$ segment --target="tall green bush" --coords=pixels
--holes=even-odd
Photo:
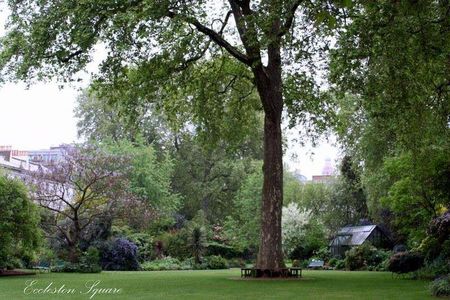
[[[36,206],[29,198],[26,188],[23,183],[18,180],[9,178],[0,174],[0,271],[6,267],[15,265],[14,260],[25,258],[31,259],[42,243],[42,235],[39,226],[40,219],[38,210]]]

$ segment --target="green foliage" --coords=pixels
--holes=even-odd
[[[424,266],[418,270],[413,273],[412,276],[415,279],[433,280],[440,277],[445,275],[450,274],[450,263],[449,259],[446,259],[442,257],[439,257],[434,260],[430,262],[426,262]]]
[[[208,256],[203,258],[201,264],[195,262],[195,258],[192,258],[181,261],[179,259],[168,256],[161,259],[150,261],[145,262],[141,265],[141,269],[145,271],[153,271],[176,270],[188,270],[197,269],[195,270],[204,269],[228,269],[228,261],[220,256]]]
[[[205,231],[204,227],[199,226],[195,224],[191,230],[188,242],[189,243],[188,245],[190,249],[191,253],[195,260],[196,265],[201,263],[201,258],[205,251],[206,245]]]
[[[143,105],[140,109],[136,109],[134,114],[128,115],[121,112],[120,107],[107,100],[100,97],[93,91],[84,91],[77,97],[77,105],[75,109],[75,115],[78,119],[77,125],[78,131],[78,135],[85,138],[89,141],[97,143],[112,143],[110,142],[119,143],[124,140],[132,142],[141,140],[147,145],[153,145],[158,151],[162,151],[164,147],[171,135],[169,128],[161,114],[156,111],[155,106],[151,104]]]
[[[254,172],[245,177],[240,188],[233,201],[233,215],[227,218],[224,225],[226,235],[229,242],[233,247],[240,251],[251,250],[254,254],[259,244],[260,220],[260,216],[262,177],[262,170],[260,162],[254,162],[253,167]]]
[[[0,270],[10,265],[13,260],[18,259],[25,259],[32,260],[36,252],[39,248],[42,242],[42,233],[39,227],[40,218],[38,210],[35,204],[29,199],[27,191],[23,183],[18,180],[9,178],[0,174],[0,266]]]
[[[52,272],[61,273],[100,273],[102,270],[100,266],[100,253],[98,249],[94,247],[89,247],[86,251],[81,254],[78,263],[64,262],[59,262],[55,267],[54,265],[51,269]]]
[[[313,252],[314,255],[313,258],[321,260],[325,262],[327,262],[330,260],[331,254],[330,250],[328,246],[322,246],[322,247],[318,249]],[[323,245],[324,245],[323,241],[322,244]]]
[[[180,270],[182,269],[182,265],[180,261],[177,259],[169,256],[162,259],[154,260],[152,261],[148,261],[141,264],[141,269],[145,271],[153,271],[174,270]]]
[[[381,250],[379,250],[367,243],[362,244],[364,245],[357,246],[352,248],[345,253],[345,265],[348,270],[363,270],[367,269],[372,270],[380,270],[384,268],[383,264],[389,257],[391,253]]]
[[[179,204],[180,199],[179,195],[172,193],[170,185],[174,166],[173,161],[167,153],[163,159],[159,162],[152,146],[145,146],[143,143],[133,144],[124,140],[119,142],[115,145],[111,145],[108,149],[114,153],[125,154],[131,157],[132,168],[129,176],[131,192],[137,197],[146,203],[150,207],[156,209],[162,213],[167,213],[175,211]]]
[[[389,191],[385,196],[381,198],[381,203],[392,210],[396,215],[395,223],[397,230],[409,236],[411,241],[417,244],[425,237],[426,230],[431,219],[438,215],[439,211],[449,203],[449,197],[446,191],[436,185],[443,180],[447,180],[442,172],[450,165],[450,158],[443,148],[438,148],[424,153],[409,153],[386,159],[382,171],[391,183]]]
[[[318,221],[311,219],[309,214],[307,211],[303,211],[294,203],[292,203],[283,208],[282,224],[283,244],[283,250],[287,256],[293,259],[303,259],[311,257],[313,253],[321,248],[326,246],[325,230],[322,224]]]
[[[93,247],[89,247],[86,252],[85,252],[80,256],[80,260],[78,266],[78,272],[83,273],[97,273],[101,272],[100,261],[100,253],[98,249]]]
[[[429,288],[430,291],[433,296],[438,297],[445,297],[450,296],[450,276],[448,275],[440,278],[436,279],[430,283]]]
[[[328,261],[328,265],[336,270],[341,270],[345,269],[346,266],[345,259],[342,259],[332,258]]]
[[[208,242],[206,252],[208,256],[212,255],[221,256],[228,259],[234,257],[238,257],[243,253],[241,253],[231,246],[223,243],[213,242]]]
[[[246,261],[241,258],[230,258],[232,259],[228,259],[228,266],[231,268],[242,268],[246,267]]]
[[[345,260],[338,260],[335,265],[335,269],[337,270],[341,270],[345,269],[346,263],[345,265]]]
[[[204,211],[208,220],[213,223],[222,223],[226,216],[232,213],[233,205],[233,201],[242,184],[242,179],[250,175],[254,170],[253,157],[260,157],[262,149],[261,142],[261,136],[259,132],[250,138],[244,141],[241,148],[235,151],[230,150],[226,143],[221,144],[219,148],[212,149],[204,145],[194,136],[184,135],[178,140],[178,144],[173,152],[175,167],[172,183],[174,191],[184,196],[180,213],[188,219],[192,219],[200,208]]]
[[[302,192],[304,187],[303,183],[298,180],[292,173],[288,172],[285,171],[283,177],[283,202],[286,206],[292,202],[299,204],[303,201],[302,197],[305,195]],[[284,169],[287,169],[287,165],[286,168]]]
[[[429,262],[433,261],[439,258],[444,259],[450,260],[450,211],[448,210],[441,215],[434,218],[430,223],[428,227],[427,234],[426,238],[422,240],[421,244],[418,248],[421,252],[425,254],[425,259]]]
[[[209,256],[205,258],[206,261],[209,269],[227,269],[229,268],[227,260],[221,256],[217,256],[213,255],[214,256]]]
[[[138,250],[138,259],[140,262],[147,261],[154,257],[154,241],[153,237],[149,234],[144,232],[134,232],[127,226],[117,227],[119,226],[112,226],[112,231],[111,233],[113,237],[122,237],[132,242],[137,246]]]
[[[444,207],[448,206],[449,135],[448,118],[450,110],[448,75],[448,52],[450,48],[450,39],[446,31],[448,24],[447,3],[439,1],[416,1],[374,2],[354,1],[354,5],[346,10],[346,14],[352,16],[351,22],[346,22],[338,29],[339,35],[337,47],[332,53],[330,78],[334,85],[339,106],[340,122],[336,129],[345,150],[364,166],[363,182],[368,197],[371,216],[378,223],[383,222],[394,231],[396,237],[404,243],[406,237],[412,246],[417,246],[424,237],[427,224]]]

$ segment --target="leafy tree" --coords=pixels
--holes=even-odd
[[[394,228],[399,232],[408,237],[412,245],[416,245],[427,236],[426,231],[429,223],[432,219],[437,217],[449,206],[450,202],[448,191],[448,186],[450,182],[448,175],[448,168],[450,165],[450,158],[447,152],[441,152],[441,149],[437,148],[421,155],[413,157],[412,153],[407,153],[386,159],[381,170],[389,184],[389,191],[381,198],[381,204],[385,207],[389,208],[394,214]],[[421,163],[416,165],[417,161]]]
[[[109,154],[98,148],[87,147],[81,148],[68,149],[60,163],[34,171],[30,171],[27,182],[32,189],[31,198],[49,213],[44,223],[47,228],[53,228],[50,233],[56,231],[58,235],[62,237],[63,244],[67,247],[69,258],[72,262],[77,262],[80,253],[79,243],[89,226],[99,219],[110,218],[116,213],[120,205],[125,205],[126,201],[132,199],[127,192],[127,185],[126,174],[129,167],[129,159],[124,156]]]
[[[213,139],[222,135],[235,140],[249,134],[248,127],[256,117],[255,111],[264,111],[264,175],[261,212],[262,228],[257,266],[264,269],[278,269],[284,266],[281,245],[281,212],[283,197],[283,174],[281,121],[285,104],[292,124],[305,123],[310,133],[313,125],[322,131],[326,124],[329,105],[319,100],[322,93],[313,79],[320,67],[321,56],[328,47],[328,43],[320,37],[328,28],[337,25],[330,12],[335,7],[332,2],[287,0],[283,1],[268,0],[259,2],[230,0],[220,5],[213,1],[186,2],[182,1],[117,1],[113,3],[101,1],[75,1],[65,0],[60,2],[38,1],[9,1],[11,15],[7,35],[1,39],[0,74],[1,79],[21,79],[57,77],[65,81],[84,68],[89,61],[95,45],[102,43],[107,49],[107,57],[103,63],[95,85],[107,99],[120,101],[125,111],[132,115],[140,103],[162,99],[158,102],[170,119],[193,120],[198,132],[204,132]],[[337,4],[348,5],[348,0]]]
[[[329,209],[334,211],[334,217],[338,219],[341,223],[341,225],[352,224],[356,224],[361,220],[368,218],[368,211],[365,194],[358,169],[350,156],[344,156],[341,163],[340,170],[340,175],[332,188],[331,202],[329,208]]]
[[[42,241],[42,235],[39,226],[40,219],[38,210],[35,204],[31,202],[28,196],[28,192],[22,182],[18,180],[9,178],[0,174],[0,268],[0,272],[5,268],[13,265],[12,261],[15,259],[32,258],[35,252],[39,247]]]
[[[176,211],[180,203],[180,196],[171,191],[172,177],[174,174],[174,161],[167,152],[162,153],[162,158],[158,159],[156,152],[152,146],[147,146],[138,139],[133,144],[125,140],[119,141],[113,145],[105,147],[107,150],[119,156],[128,157],[130,164],[129,171],[127,174],[127,179],[129,182],[129,190],[133,195],[146,204],[148,208],[152,209],[157,214],[168,215]]]
[[[425,236],[426,225],[439,211],[442,205],[448,205],[448,170],[450,101],[448,53],[450,48],[448,1],[397,1],[379,2],[353,1],[353,5],[345,10],[343,17],[351,19],[344,26],[340,27],[337,48],[332,52],[331,77],[339,104],[340,124],[337,129],[341,141],[349,153],[364,166],[363,183],[367,192],[369,208],[372,216],[378,222],[386,221],[402,235],[410,238],[413,245]]]
[[[255,252],[259,248],[260,220],[260,205],[262,173],[261,164],[260,162],[254,162],[254,172],[249,174],[244,180],[240,188],[233,201],[233,214],[226,219],[224,226],[227,238],[232,246],[241,251]]]
[[[287,205],[291,203],[297,203],[302,202],[300,198],[302,194],[302,191],[304,183],[300,182],[293,174],[287,171],[286,170],[283,177],[284,185],[283,183],[284,195],[284,203]]]
[[[248,176],[254,169],[251,162],[252,155],[258,156],[261,148],[255,149],[256,153],[252,149],[243,147],[239,152],[232,151],[228,153],[227,146],[213,149],[209,147],[205,147],[195,136],[185,136],[179,141],[178,148],[173,154],[174,158],[174,175],[172,181],[172,186],[175,191],[184,197],[180,213],[188,219],[192,219],[198,210],[203,210],[208,220],[212,223],[222,223],[226,216],[232,214],[233,204],[233,200],[242,184],[242,179]],[[253,141],[248,141],[249,144],[261,144]]]
[[[95,92],[83,91],[77,99],[77,105],[75,109],[75,116],[79,119],[77,123],[78,135],[96,143],[103,142],[109,143],[112,141],[118,144],[125,140],[133,142],[143,142],[147,145],[152,145],[161,152],[165,146],[173,137],[168,125],[162,116],[156,112],[153,104],[148,104],[131,116],[125,115],[116,107],[111,103],[93,93]]]
[[[301,186],[299,190],[296,194],[294,199],[292,202],[297,204],[303,209],[310,211],[312,216],[322,218],[323,215],[328,212],[332,191],[332,186],[327,184],[310,182]],[[326,219],[321,219],[324,221]]]

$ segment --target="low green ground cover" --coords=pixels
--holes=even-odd
[[[104,272],[97,274],[56,273],[44,273],[33,276],[17,277],[0,277],[0,299],[175,299],[327,299],[409,299],[436,299],[429,295],[426,281],[393,278],[391,274],[386,272],[309,271],[304,271],[302,280],[241,280],[238,269],[225,270],[142,272]],[[118,295],[112,290],[98,290],[94,296],[95,290],[88,292],[89,288],[98,280],[97,289],[122,289]],[[76,292],[65,295],[62,290],[60,294],[51,294],[64,285],[65,293],[71,289]],[[34,281],[33,288],[24,289]],[[51,284],[46,293],[42,291]],[[40,292],[45,294],[34,294]]]

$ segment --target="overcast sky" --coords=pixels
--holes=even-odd
[[[78,94],[77,87],[67,86],[60,90],[55,82],[34,84],[28,89],[24,83],[8,83],[0,86],[0,145],[10,145],[15,149],[25,150],[44,149],[64,143],[77,142],[76,127],[76,120],[73,115],[76,99]],[[290,142],[288,152],[287,150],[285,160],[291,170],[298,170],[309,178],[313,175],[321,174],[325,159],[330,158],[334,164],[338,154],[337,149],[329,143],[323,142],[315,149],[310,146],[302,147],[298,144]],[[0,35],[4,35],[4,24],[6,20],[6,11],[0,11]],[[80,85],[85,87],[88,83],[87,80]],[[293,153],[297,158],[292,160]]]

